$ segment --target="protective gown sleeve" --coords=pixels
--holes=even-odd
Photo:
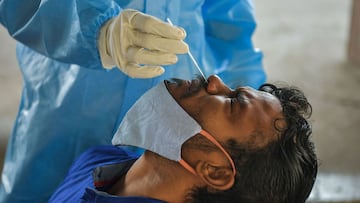
[[[19,42],[48,57],[65,63],[74,64],[93,69],[102,67],[97,47],[97,39],[100,28],[103,23],[120,12],[121,8],[112,0],[60,0],[32,0],[28,1],[18,0],[0,0],[0,23],[7,28],[9,34]]]
[[[256,88],[266,81],[266,76],[262,66],[262,52],[254,48],[252,41],[252,35],[256,27],[256,24],[254,16],[254,10],[251,1],[245,0],[229,0],[225,1],[211,0],[206,0],[202,10],[203,14],[207,45],[206,54],[211,56],[203,57],[208,60],[212,58],[214,59],[215,73],[219,75],[224,80],[226,84],[234,88],[240,85],[244,85],[251,86]],[[203,63],[209,63],[208,61]]]

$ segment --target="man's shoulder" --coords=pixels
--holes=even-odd
[[[121,146],[105,145],[97,145],[99,146],[94,146],[89,148],[82,153],[85,154],[100,154],[112,152],[110,153],[114,154],[112,153],[119,154],[128,154],[128,152],[125,148]]]
[[[100,146],[95,146],[90,148],[85,151],[79,156],[77,160],[83,162],[87,160],[88,161],[100,162],[104,163],[109,162],[113,162],[117,163],[119,162],[126,161],[139,158],[138,157],[138,155],[129,151],[125,148],[120,146],[106,145],[98,145]]]
[[[118,177],[127,172],[128,169],[138,157],[133,154],[128,152],[121,147],[117,147],[110,145],[105,146],[97,146],[89,148],[78,157],[71,167],[65,179],[58,189],[54,193],[49,202],[78,202],[85,193],[85,188],[93,188],[97,185],[104,186],[103,181],[114,177]],[[116,173],[112,170],[117,169]],[[94,175],[96,176],[94,180]]]

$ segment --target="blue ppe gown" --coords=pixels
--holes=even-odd
[[[262,67],[262,53],[254,48],[251,40],[256,24],[254,19],[252,2],[245,0],[158,0],[154,1],[144,0],[33,0],[0,0],[0,22],[17,42],[17,56],[23,79],[22,98],[12,134],[9,139],[0,186],[0,202],[45,202],[63,179],[70,165],[78,155],[91,146],[110,143],[114,132],[129,107],[146,91],[163,79],[174,77],[189,79],[198,73],[188,55],[180,55],[177,64],[165,67],[166,72],[160,77],[149,79],[131,79],[116,68],[109,71],[102,68],[97,45],[97,40],[101,26],[109,19],[119,14],[123,9],[132,8],[164,20],[169,17],[174,24],[182,27],[188,32],[185,41],[189,44],[190,49],[207,76],[217,74],[231,87],[242,85],[257,87],[265,81],[265,74]]]

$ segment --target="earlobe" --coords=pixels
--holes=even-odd
[[[198,162],[198,163],[195,168],[196,171],[200,178],[210,187],[214,189],[223,191],[226,190],[230,189],[233,185],[235,181],[235,178],[231,168],[226,167],[222,166],[215,166],[215,165],[208,162]]]

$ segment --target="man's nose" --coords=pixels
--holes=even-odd
[[[212,75],[208,77],[208,84],[206,89],[209,94],[211,94],[216,95],[214,94],[221,95],[226,95],[230,93],[231,91],[231,89],[227,87],[221,79],[221,78],[216,75]]]

